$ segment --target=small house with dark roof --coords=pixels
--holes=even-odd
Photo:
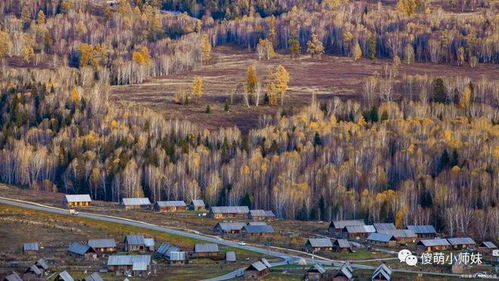
[[[244,218],[244,219],[248,218],[249,212],[249,208],[246,206],[215,206],[211,208],[210,213],[210,217],[215,218],[213,219],[234,218]]]
[[[108,257],[107,268],[111,271],[115,272],[116,275],[121,275],[127,273],[131,273],[134,275],[141,275],[148,271],[150,266],[151,260],[151,255],[113,255]]]
[[[96,272],[93,273],[83,278],[83,281],[104,281],[100,275]]]
[[[154,210],[160,212],[183,212],[187,210],[187,206],[185,202],[183,201],[157,201],[154,205]]]
[[[446,250],[450,248],[450,244],[447,239],[423,239],[425,240],[420,240],[416,245],[417,249],[421,251],[425,251],[429,252]]]
[[[367,238],[370,234],[376,232],[376,231],[373,225],[347,225],[342,233],[346,233],[347,237],[350,239],[363,239]]]
[[[479,246],[479,251],[483,253],[491,255],[494,250],[497,250],[497,246],[491,241],[483,241]]]
[[[386,230],[380,231],[377,233],[393,235],[398,244],[404,245],[407,243],[415,243],[417,239],[417,235],[411,230],[407,229],[395,229],[391,230]]]
[[[40,268],[33,264],[34,265],[32,265],[26,269],[25,273],[27,274],[31,274],[38,277],[43,276],[43,272],[44,273]]]
[[[32,254],[39,251],[39,244],[36,242],[32,242],[30,243],[24,243],[23,246],[23,252],[26,254]]]
[[[236,234],[240,233],[246,224],[247,223],[237,222],[228,223],[224,222],[220,222],[215,225],[215,226],[213,230],[214,232],[224,234]]]
[[[39,268],[44,271],[47,271],[49,268],[49,266],[47,262],[42,258],[38,259],[35,263],[35,265]]]
[[[58,274],[54,280],[55,281],[74,281],[73,277],[66,271],[63,271]]]
[[[373,225],[377,232],[378,232],[386,230],[395,230],[396,228],[396,226],[392,223],[374,223]]]
[[[181,250],[180,248],[167,243],[162,243],[156,252],[156,256],[166,259],[169,264],[172,265],[183,265],[187,263],[188,259],[188,257],[187,252]]]
[[[262,262],[263,261],[257,261],[252,264],[245,270],[244,275],[245,279],[256,279],[256,280],[260,279],[264,277],[270,273],[270,267]]]
[[[271,234],[275,232],[271,225],[249,225],[249,224],[244,226],[242,231],[245,235],[254,236],[261,236]]]
[[[17,272],[12,272],[12,273],[8,275],[3,278],[3,281],[23,281],[23,280],[19,275]]]
[[[149,199],[150,198],[122,198],[122,200],[120,204],[120,207],[127,210],[132,209],[150,209],[151,207],[151,203]]]
[[[92,239],[88,240],[88,245],[96,251],[96,252],[103,253],[115,252],[117,249],[117,245],[115,239]]]
[[[145,239],[143,235],[126,235],[124,242],[125,247],[125,251],[130,252],[142,252],[146,251]]]
[[[69,208],[74,207],[87,207],[91,205],[91,198],[89,194],[77,194],[75,195],[65,195],[63,203],[64,205],[65,206]]]
[[[96,258],[95,251],[95,250],[88,245],[83,243],[75,242],[76,243],[71,243],[68,248],[68,252],[71,256],[90,259],[91,258]]]
[[[333,251],[336,252],[353,252],[352,246],[350,242],[346,239],[336,239],[333,243]]]
[[[329,226],[328,230],[331,234],[335,235],[339,235],[345,231],[345,227],[347,226],[358,225],[365,225],[364,221],[362,220],[335,220],[337,221],[332,221]]]
[[[305,245],[305,249],[306,251],[311,253],[325,251],[332,251],[333,248],[333,244],[330,238],[309,238],[306,243]]]
[[[271,220],[275,219],[275,214],[270,210],[250,210],[249,218],[255,221],[260,221]]]
[[[391,281],[392,279],[391,274],[392,276],[392,272],[391,268],[390,268],[384,264],[381,264],[373,273],[371,277],[371,281]]]
[[[348,281],[353,280],[353,269],[350,264],[349,262],[345,262],[336,272],[334,272],[329,280],[334,281]]]
[[[395,238],[392,234],[382,233],[372,233],[368,236],[367,241],[370,243],[374,245],[379,245],[393,247],[391,246],[396,246],[396,242],[397,242]]]
[[[196,243],[193,250],[194,254],[194,256],[199,258],[202,257],[218,257],[219,252],[219,248],[217,244],[211,243]]]
[[[308,269],[307,270],[305,276],[305,280],[314,281],[318,281],[322,280],[323,277],[326,272],[326,271],[322,266],[318,264],[315,264]]]
[[[155,249],[155,242],[154,238],[144,238],[144,242],[145,248],[148,252],[149,251],[153,252]]]
[[[409,225],[408,224],[407,229],[411,230],[416,234],[418,238],[434,238],[437,236],[437,232],[433,225]]]
[[[467,237],[457,237],[455,238],[447,238],[448,241],[452,249],[464,249],[476,246],[476,242],[471,238]]]
[[[189,207],[190,207],[191,210],[196,211],[206,211],[206,206],[203,200],[192,200],[192,201]]]
[[[226,262],[235,262],[237,261],[236,254],[234,251],[227,251],[225,254],[225,258]]]

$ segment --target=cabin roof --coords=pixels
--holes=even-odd
[[[417,234],[436,234],[437,232],[433,225],[408,225],[407,228],[413,231]]]
[[[327,238],[309,238],[308,241],[309,244],[313,247],[321,248],[332,247],[332,243],[331,239]]]
[[[116,243],[115,239],[92,239],[88,240],[88,245],[93,248],[114,248],[116,247]]]
[[[122,204],[126,206],[140,206],[151,205],[149,198],[122,198]]]
[[[70,203],[83,202],[90,202],[92,201],[90,195],[88,194],[76,194],[74,195],[65,195],[66,202]]]

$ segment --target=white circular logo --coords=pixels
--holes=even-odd
[[[410,255],[406,257],[405,261],[407,265],[412,266],[416,266],[418,262],[418,258],[417,257],[413,255]]]
[[[406,258],[411,255],[412,255],[412,252],[410,250],[406,249],[403,249],[398,252],[398,258],[400,261],[401,262],[405,262]]]

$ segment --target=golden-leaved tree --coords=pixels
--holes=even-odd
[[[268,93],[267,91],[269,105],[276,105],[279,96],[281,100],[281,106],[284,102],[284,97],[288,88],[288,84],[290,79],[290,75],[286,69],[282,65],[278,65],[275,70],[275,71],[271,73],[270,77],[270,81],[268,85]]]

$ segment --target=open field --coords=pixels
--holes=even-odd
[[[176,213],[161,213],[144,210],[124,210],[119,208],[118,203],[114,202],[94,201],[91,208],[81,208],[84,212],[106,213],[104,214],[123,217],[169,227],[194,230],[209,234],[214,234],[213,229],[217,222],[222,222],[226,220],[218,220],[205,217],[199,217],[199,213],[191,211]],[[307,238],[318,234],[327,235],[328,222],[285,220],[277,220],[270,223],[274,228],[277,233],[267,237],[245,237],[245,241],[253,243],[292,248],[301,249],[305,243]],[[0,191],[3,196],[16,199],[31,201],[56,207],[62,207],[63,193],[37,192],[0,184]],[[232,240],[239,240],[242,238],[238,235],[231,235],[223,237]]]
[[[21,272],[39,258],[46,258],[52,266],[51,273],[66,270],[76,277],[83,277],[92,272],[104,268],[108,257],[101,257],[94,261],[84,260],[71,257],[66,253],[68,245],[72,242],[85,241],[92,238],[115,238],[121,248],[124,235],[131,233],[141,233],[148,237],[155,237],[157,247],[161,242],[168,242],[179,246],[186,250],[192,250],[195,240],[124,225],[70,216],[52,214],[4,205],[0,205],[0,236],[3,240],[0,244],[0,276],[13,270]],[[245,266],[260,257],[252,252],[237,250],[238,262],[227,264],[223,261],[213,261],[209,259],[194,259],[191,264],[184,267],[170,267],[162,260],[156,260],[158,265],[154,265],[157,273],[154,277],[148,277],[147,280],[181,280],[174,277],[189,272],[192,280],[197,280],[217,276],[223,273]],[[40,243],[43,248],[35,255],[23,254],[21,250],[23,242],[36,242]],[[122,280],[122,278],[115,278],[112,273],[103,274],[107,280]],[[230,248],[221,247],[221,252],[226,252]],[[19,264],[11,266],[14,261]]]
[[[246,131],[257,126],[260,115],[273,114],[279,110],[281,106],[253,106],[249,108],[244,104],[241,93],[234,95],[234,104],[230,106],[230,112],[224,112],[224,101],[230,101],[230,95],[235,92],[237,86],[245,82],[247,67],[252,64],[256,65],[258,78],[260,82],[264,81],[270,70],[280,63],[287,69],[291,76],[288,93],[285,99],[284,110],[294,112],[302,106],[309,104],[314,92],[318,100],[327,100],[334,96],[358,98],[365,78],[375,73],[382,74],[386,64],[391,64],[391,60],[383,59],[372,60],[362,59],[354,63],[351,58],[325,55],[321,60],[302,55],[299,59],[292,59],[287,55],[278,55],[275,59],[257,61],[255,53],[226,46],[216,47],[214,54],[216,62],[191,72],[152,78],[140,85],[113,86],[111,99],[126,107],[144,106],[163,113],[167,119],[186,119],[195,123],[202,128],[216,129],[222,126],[238,126],[242,131]],[[474,69],[445,64],[417,63],[407,65],[402,63],[399,68],[399,79],[404,74],[424,74],[445,77],[467,76],[473,79],[478,79],[483,76],[487,78],[499,77],[499,68],[492,64],[480,64]],[[174,94],[181,89],[190,89],[194,76],[201,76],[204,80],[204,93],[200,100],[192,99],[188,105],[177,104],[174,100]],[[204,113],[208,103],[211,108],[211,113]],[[266,90],[264,84],[262,91]]]

